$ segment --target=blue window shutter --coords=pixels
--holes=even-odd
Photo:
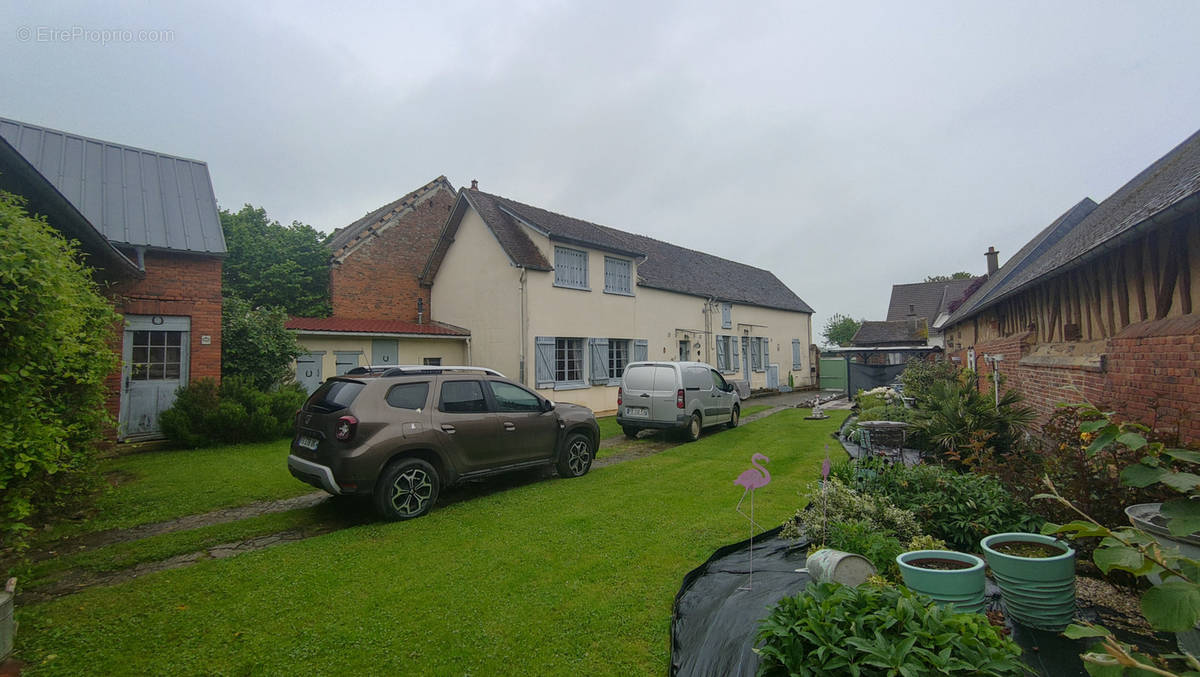
[[[590,365],[589,370],[590,376],[590,380],[593,385],[605,385],[609,382],[608,369],[608,339],[603,339],[593,338],[589,340]]]
[[[728,329],[732,328],[731,317],[731,303],[723,303],[721,307],[722,311],[722,328]]]
[[[801,343],[799,339],[793,339],[792,342],[793,369],[802,369],[801,350]]]
[[[769,345],[770,347],[769,337],[764,337],[761,339],[762,343],[762,358],[763,368],[765,372],[769,368],[770,362]]]
[[[739,350],[740,338],[736,335],[731,337],[731,358],[730,371],[740,371],[741,365]]]
[[[554,387],[554,371],[555,337],[535,337],[535,387],[540,388]]]
[[[724,336],[718,336],[716,341],[717,365],[717,369],[720,371],[728,371],[728,363],[726,351],[728,341],[728,337]]]
[[[638,339],[634,341],[634,346],[633,361],[646,361],[648,358],[648,340],[642,339]]]

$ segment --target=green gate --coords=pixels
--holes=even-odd
[[[845,392],[847,384],[847,367],[846,360],[842,357],[822,357],[820,360],[820,386],[822,390],[835,390]]]

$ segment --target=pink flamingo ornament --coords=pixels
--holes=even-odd
[[[761,529],[754,519],[754,491],[768,484],[771,479],[770,472],[758,462],[766,463],[771,460],[762,453],[754,453],[751,458],[751,463],[753,467],[744,471],[733,482],[744,487],[744,492],[735,509],[738,513],[749,519],[750,535],[750,564],[749,581],[747,585],[739,588],[739,590],[750,590],[752,586],[753,570],[753,539],[756,528]],[[750,497],[750,514],[746,515],[740,508],[748,493]]]

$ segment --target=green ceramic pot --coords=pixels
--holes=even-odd
[[[896,558],[905,584],[908,588],[929,596],[940,605],[954,604],[955,610],[972,613],[983,613],[985,606],[985,584],[984,561],[978,557],[969,554],[942,550],[922,550],[903,553]],[[921,560],[949,560],[970,565],[960,569],[934,569],[918,566]]]
[[[1029,533],[1003,533],[986,537],[980,542],[986,561],[1001,592],[1007,613],[1010,617],[1026,626],[1057,632],[1065,628],[1075,616],[1075,551],[1065,543],[1052,537]],[[994,549],[998,544],[1020,542],[1045,544],[1063,552],[1050,557],[1029,557],[1006,554]]]

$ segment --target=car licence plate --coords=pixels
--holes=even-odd
[[[318,446],[319,442],[317,439],[305,436],[301,436],[298,441],[298,446],[311,450],[316,450]]]
[[[639,407],[626,407],[626,416],[633,418],[644,418],[648,417],[648,409]]]

